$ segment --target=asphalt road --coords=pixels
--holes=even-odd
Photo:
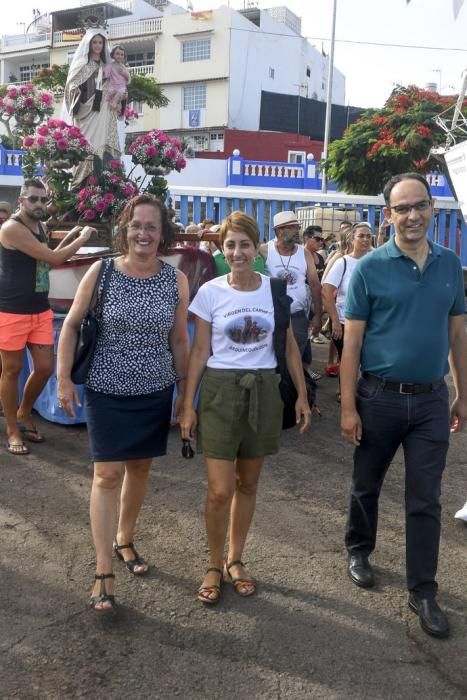
[[[439,564],[440,602],[449,614],[453,634],[446,640],[431,639],[420,629],[417,617],[408,609],[404,567],[403,468],[399,453],[389,472],[381,501],[378,546],[373,558],[378,584],[371,592],[356,588],[347,578],[343,538],[352,449],[339,438],[337,405],[334,399],[336,380],[323,377],[318,386],[323,415],[303,438],[293,430],[284,434],[282,452],[267,461],[260,487],[257,510],[245,557],[259,581],[258,596],[242,600],[227,584],[219,605],[208,609],[193,597],[205,567],[207,546],[202,515],[205,484],[202,460],[183,461],[177,431],[172,431],[168,456],[155,461],[149,493],[140,518],[137,547],[154,566],[146,579],[133,579],[119,562],[115,562],[118,614],[112,619],[102,619],[85,609],[95,571],[88,522],[88,501],[91,473],[85,428],[57,426],[37,419],[48,440],[27,457],[13,457],[2,450],[0,473],[0,522],[2,533],[0,556],[0,697],[28,699],[109,698],[220,698],[227,699],[394,698],[434,700],[467,697],[467,529],[452,516],[467,498],[466,434],[453,436],[443,488],[443,531]],[[326,347],[318,347],[315,369],[323,368]]]

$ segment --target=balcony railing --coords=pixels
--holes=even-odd
[[[133,0],[110,0],[110,4],[119,8],[126,11],[132,12],[133,8]],[[80,6],[84,7],[90,5],[95,4],[95,0],[80,0]]]
[[[153,75],[155,71],[155,67],[154,64],[146,64],[148,65],[135,66],[129,67],[129,71],[131,75]]]
[[[162,17],[148,19],[121,22],[109,25],[106,31],[109,39],[121,39],[130,36],[147,36],[162,33]],[[53,45],[62,44],[78,43],[82,37],[78,32],[76,35],[76,40],[64,39],[64,34],[69,36],[78,31],[75,27],[62,31],[54,32],[53,37]]]

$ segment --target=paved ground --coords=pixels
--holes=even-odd
[[[404,576],[403,472],[399,455],[388,475],[381,504],[381,524],[378,547],[373,559],[379,582],[372,592],[358,589],[347,580],[342,543],[352,450],[341,442],[337,428],[338,412],[334,399],[336,380],[324,378],[319,383],[323,416],[302,439],[293,430],[284,435],[282,452],[267,463],[259,494],[257,514],[245,557],[260,581],[258,596],[242,600],[226,585],[221,603],[214,609],[204,607],[193,598],[206,562],[206,544],[202,516],[205,482],[201,460],[183,461],[177,432],[171,434],[169,455],[154,465],[150,492],[141,516],[137,547],[156,565],[147,579],[135,580],[116,562],[119,613],[114,620],[98,619],[85,609],[93,575],[93,555],[88,526],[88,499],[91,475],[85,428],[68,428],[39,421],[49,440],[24,459],[2,453],[0,473],[0,524],[3,532],[0,554],[0,698],[60,698],[241,698],[302,700],[312,698],[390,698],[459,699],[467,697],[467,528],[453,520],[453,514],[467,497],[466,460],[466,434],[453,437],[443,491],[443,534],[439,569],[440,601],[449,613],[453,633],[449,640],[433,640],[420,630],[417,618],[408,610]],[[323,367],[325,348],[319,348],[316,368]]]

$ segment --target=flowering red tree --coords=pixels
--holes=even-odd
[[[433,117],[455,103],[456,96],[443,97],[435,92],[423,90],[415,86],[396,87],[381,110],[367,110],[359,120],[345,131],[343,138],[335,141],[330,146],[326,164],[328,177],[338,183],[340,189],[349,193],[375,195],[381,192],[384,182],[394,174],[410,171],[416,171],[423,174],[431,170],[439,169],[439,165],[429,157],[430,147],[445,142],[445,134],[434,124]]]

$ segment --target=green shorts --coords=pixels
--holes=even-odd
[[[283,405],[278,388],[280,377],[274,369],[256,370],[227,370],[207,368],[202,378],[198,409],[197,451],[207,457],[232,461],[238,458],[257,458],[276,453],[279,448],[282,425]]]

